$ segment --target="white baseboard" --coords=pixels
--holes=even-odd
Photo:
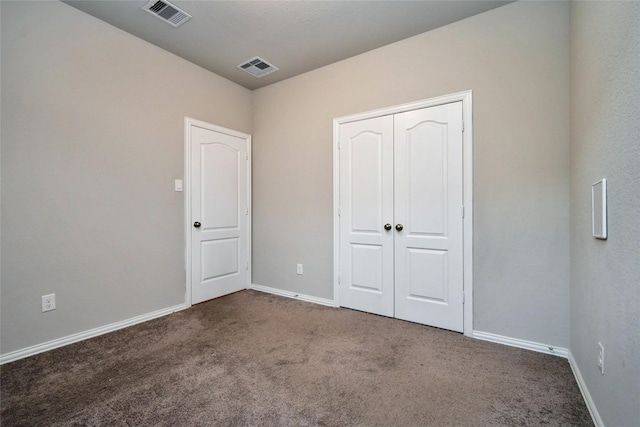
[[[159,310],[122,321],[113,323],[50,341],[5,354],[0,355],[0,365],[61,347],[81,341],[101,335],[130,326],[180,311],[188,307],[184,304],[178,305]]]
[[[554,355],[566,358],[568,357],[568,349],[564,348],[550,346],[545,344],[508,337],[490,333],[478,331],[473,331],[472,337],[483,340],[520,348],[534,351],[542,353]]]
[[[251,284],[249,288],[255,290],[263,292],[277,295],[309,302],[327,306],[335,307],[335,303],[333,300],[311,296],[292,292],[260,285],[255,284]]]
[[[596,427],[605,427],[605,426],[598,412],[594,402],[590,394],[586,385],[576,362],[573,356],[569,350],[568,359],[569,363],[582,395],[584,399],[593,421]]]

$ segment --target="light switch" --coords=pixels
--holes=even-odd
[[[176,179],[175,182],[175,192],[182,192],[183,190],[183,181],[179,179]]]

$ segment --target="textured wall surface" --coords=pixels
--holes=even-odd
[[[184,116],[189,116],[246,132],[251,132],[251,92],[60,2],[2,2],[2,307],[2,354],[183,303],[185,292],[183,210],[183,193],[173,192],[173,180],[184,176]],[[40,296],[56,293],[57,310],[41,314]]]
[[[571,340],[570,349],[605,426],[636,426],[640,420],[640,123],[640,2],[572,2],[571,9],[571,244]],[[591,184],[607,177],[608,193],[608,241],[597,240],[591,236]],[[601,375],[597,366],[598,341],[605,347],[605,374]]]
[[[473,93],[474,135],[474,329],[567,348],[569,335],[569,115],[568,4],[561,2],[518,2],[255,91],[254,97],[253,230],[253,283],[324,298],[333,298],[333,223],[332,118],[471,89]],[[295,263],[304,263],[304,276],[296,275]]]

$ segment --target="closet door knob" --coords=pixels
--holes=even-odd
[[[396,230],[398,231],[402,231],[403,229],[403,225],[401,224],[397,224],[395,227]]]
[[[196,221],[197,222],[193,222],[195,223],[193,224],[195,228],[199,228],[201,225],[201,223]]]
[[[388,223],[384,225],[384,229],[387,231],[391,230],[392,226],[392,225]]]

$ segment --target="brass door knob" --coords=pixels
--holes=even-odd
[[[401,224],[397,224],[395,227],[396,230],[398,231],[402,231],[403,229],[403,225]]]

